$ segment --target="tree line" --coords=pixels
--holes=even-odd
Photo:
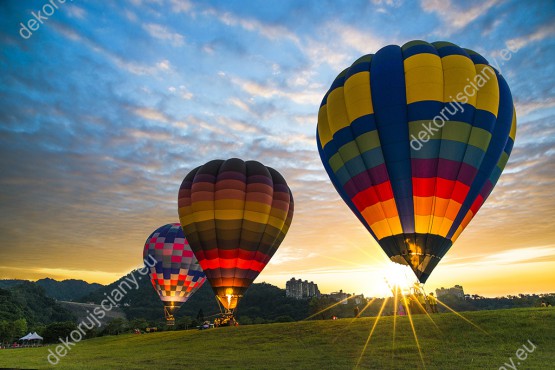
[[[376,316],[383,306],[382,315],[392,315],[395,311],[393,299],[376,298],[372,299],[365,299],[354,297],[341,303],[326,295],[302,300],[286,297],[285,290],[266,283],[258,283],[252,285],[246,293],[236,311],[237,320],[243,325],[296,321],[307,319],[314,320],[325,320],[333,318],[353,318],[358,312],[361,317]],[[35,283],[20,280],[5,289],[0,288],[0,342],[6,344],[24,335],[29,331],[36,332],[43,337],[45,342],[56,342],[60,337],[65,338],[69,333],[77,328],[78,320],[76,316],[53,298],[49,297],[43,287]],[[181,308],[177,313],[175,326],[170,328],[165,326],[162,303],[147,279],[143,279],[139,284],[138,289],[130,290],[120,304],[126,318],[118,318],[87,331],[86,338],[107,335],[116,335],[137,330],[143,332],[155,327],[159,330],[182,330],[196,328],[205,320],[213,321],[220,311],[210,285],[206,282]],[[457,311],[464,311],[529,307],[539,307],[542,301],[555,305],[555,294],[531,295],[520,295],[492,298],[487,298],[474,295],[464,299],[449,295],[439,298],[444,304]],[[81,302],[98,304],[118,285],[119,281],[101,287],[81,298]],[[443,306],[439,305],[440,312],[449,310]]]

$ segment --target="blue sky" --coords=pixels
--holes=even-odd
[[[417,39],[429,41],[446,40],[481,53],[504,74],[512,90],[518,117],[517,141],[508,166],[491,197],[428,281],[433,285],[463,284],[476,293],[495,294],[517,291],[551,290],[544,281],[555,281],[555,204],[552,187],[555,179],[555,4],[549,1],[274,1],[258,2],[224,1],[196,2],[167,0],[102,2],[51,0],[59,7],[26,39],[19,34],[22,27],[49,1],[1,1],[0,38],[0,169],[0,278],[79,278],[107,283],[140,265],[143,241],[157,226],[177,221],[177,191],[184,176],[194,167],[216,158],[256,159],[279,170],[286,178],[296,198],[296,213],[290,233],[260,279],[282,286],[292,276],[314,280],[328,291],[341,289],[376,294],[377,288],[359,282],[374,277],[387,258],[334,192],[316,152],[315,133],[319,103],[336,75],[361,55],[375,52],[381,47]],[[498,279],[513,277],[516,268],[524,270],[525,283],[501,290]],[[479,280],[467,272],[494,264],[499,277]],[[501,52],[510,46],[514,50],[505,61]],[[348,270],[353,279],[338,278]]]

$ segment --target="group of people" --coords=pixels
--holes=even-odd
[[[216,318],[214,320],[214,327],[227,326],[238,326],[239,324],[236,320],[233,315],[228,314],[224,314],[222,317]]]
[[[422,314],[427,312],[432,313],[438,313],[438,300],[431,291],[426,297],[420,288],[416,286],[412,290],[411,294],[403,294],[399,289],[397,292],[397,297],[399,304],[397,308],[397,315],[404,316],[410,311],[411,314]],[[359,317],[361,313],[359,307],[355,305],[353,314],[355,318]]]
[[[399,299],[399,304],[397,312],[398,315],[403,316],[407,315],[409,310],[411,314],[415,313],[418,314],[422,314],[427,312],[432,313],[438,313],[437,303],[438,305],[437,299],[431,291],[427,296],[416,286],[413,290],[412,294],[405,295],[404,298]]]

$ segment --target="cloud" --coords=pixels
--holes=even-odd
[[[308,82],[314,80],[317,71],[324,66],[329,66],[332,71],[329,82],[343,70],[349,66],[362,55],[371,54],[376,52],[387,44],[398,43],[396,34],[389,34],[386,39],[379,35],[377,31],[367,30],[362,31],[357,25],[352,25],[336,20],[332,20],[320,26],[317,33],[320,37],[315,37],[307,38],[301,50],[307,61],[303,70],[295,73],[291,85],[297,85],[308,84],[312,87],[322,89],[322,86],[315,86],[313,82]],[[321,92],[318,101],[324,96]]]
[[[387,41],[382,38],[372,34],[371,32],[363,31],[358,27],[352,26],[345,24],[339,24],[334,22],[327,26],[332,34],[336,34],[338,38],[336,41],[337,46],[342,45],[350,47],[362,55],[367,54],[374,53],[388,44],[396,43],[393,35],[389,35]]]
[[[500,1],[498,0],[489,0],[481,2],[473,6],[468,6],[465,2],[463,7],[454,4],[451,0],[421,0],[421,6],[424,11],[430,13],[435,13],[442,24],[443,25],[442,34],[449,35],[464,28],[486,13]]]
[[[170,62],[166,59],[165,59],[156,63],[156,66],[159,70],[168,71],[172,69]]]
[[[137,14],[129,9],[125,9],[124,12],[125,16],[128,20],[132,22],[136,22],[138,19],[138,18]]]
[[[549,24],[541,27],[534,32],[529,34],[525,36],[510,39],[505,43],[508,48],[512,50],[518,50],[530,44],[539,42],[549,37],[553,37],[555,34],[555,24]]]
[[[234,97],[228,100],[233,105],[249,113],[253,113],[249,105],[244,101],[240,99]]]
[[[160,61],[151,66],[140,63],[129,61],[114,53],[99,44],[84,36],[78,33],[74,30],[64,25],[52,22],[52,27],[63,36],[73,41],[86,46],[96,53],[101,55],[107,59],[112,63],[121,69],[136,75],[153,75],[158,73],[161,71],[166,71],[170,69],[170,67],[167,60]]]
[[[520,265],[526,263],[531,263],[551,261],[555,261],[555,245],[548,245],[546,246],[538,246],[518,248],[502,251],[498,251],[488,254],[478,255],[474,255],[470,257],[445,260],[444,264],[449,265],[450,268],[460,268],[469,269],[481,266],[517,265]]]
[[[403,0],[372,0],[372,3],[375,5],[383,5],[392,7],[397,8],[401,6],[403,2]]]
[[[145,119],[148,120],[153,120],[162,122],[166,123],[170,122],[170,118],[168,116],[161,112],[157,110],[150,108],[138,107],[133,109],[132,108],[133,113],[140,117]]]
[[[75,5],[70,5],[63,9],[65,9],[71,17],[77,18],[79,19],[83,19],[86,17],[87,13],[84,9]]]
[[[321,91],[316,89],[294,89],[283,86],[276,86],[273,81],[266,81],[263,83],[257,81],[245,79],[236,76],[234,77],[230,77],[230,81],[251,96],[258,99],[262,98],[267,99],[278,97],[287,99],[298,104],[307,104],[318,105],[323,95]]]
[[[183,85],[181,85],[178,87],[172,86],[168,87],[168,91],[173,94],[176,94],[185,100],[190,100],[195,96],[189,91],[188,91],[187,87]],[[170,65],[168,69],[172,69]],[[169,61],[168,64],[169,66]]]
[[[175,13],[186,13],[190,12],[193,7],[193,5],[191,1],[185,0],[171,0],[172,11]]]
[[[555,96],[547,97],[543,100],[531,101],[515,101],[515,109],[517,113],[517,117],[526,116],[534,112],[551,108],[555,107]]]
[[[222,11],[216,8],[209,8],[202,12],[206,16],[213,17],[223,24],[232,27],[239,27],[247,31],[256,33],[270,40],[276,41],[286,39],[298,44],[300,44],[298,36],[286,27],[281,25],[275,25],[267,23],[263,23],[255,19],[244,17],[240,17],[230,12]]]
[[[172,46],[177,47],[183,46],[185,37],[177,32],[174,32],[164,25],[152,23],[147,23],[142,26],[145,31],[153,38],[165,41],[169,41]]]
[[[238,133],[236,135],[242,136],[245,134],[253,134],[253,133],[257,134],[262,133],[262,129],[255,124],[237,121],[224,116],[221,116],[216,119],[221,126],[230,128]]]

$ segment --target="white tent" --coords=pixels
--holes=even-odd
[[[31,333],[29,333],[23,337],[18,340],[29,340],[30,338],[33,334],[34,333],[29,332]]]
[[[29,340],[43,340],[43,337],[42,337],[35,332],[34,333],[33,332],[29,338],[26,339]]]

